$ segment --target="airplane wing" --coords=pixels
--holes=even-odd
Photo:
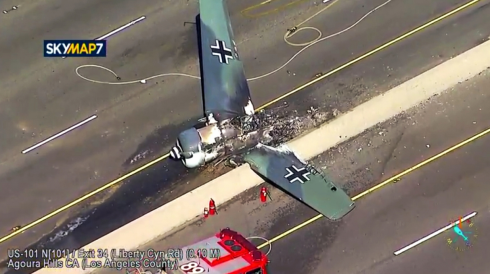
[[[286,146],[275,148],[260,144],[256,147],[245,154],[244,159],[251,167],[256,172],[274,183],[288,193],[297,198],[329,219],[334,220],[341,218],[353,209],[355,204],[347,194],[339,187],[329,180],[319,171],[309,164],[302,161]]]
[[[217,121],[229,119],[246,114],[244,108],[248,103],[250,99],[250,94],[248,84],[244,72],[242,63],[239,58],[227,7],[225,0],[199,0],[200,14],[197,21],[199,38],[199,48],[201,76],[201,83],[203,91],[204,109],[205,115],[212,113]]]

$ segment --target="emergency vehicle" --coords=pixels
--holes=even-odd
[[[268,274],[267,269],[268,259],[266,255],[262,252],[242,235],[228,228],[224,228],[218,233],[208,238],[182,248],[183,256],[182,260],[178,260],[178,266],[177,270],[173,269],[169,269],[159,272],[163,274],[196,274],[200,273],[215,274]],[[195,258],[187,258],[186,254],[195,254],[200,253],[199,250],[219,250],[220,257],[216,258],[208,256],[202,256],[196,255]]]

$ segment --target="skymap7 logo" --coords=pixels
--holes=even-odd
[[[44,57],[106,57],[106,40],[46,40],[44,42]]]

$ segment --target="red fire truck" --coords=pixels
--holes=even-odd
[[[184,256],[183,260],[179,261],[179,269],[184,273],[234,274],[267,274],[266,266],[268,262],[266,255],[244,237],[240,234],[228,228],[225,228],[215,235],[198,242],[182,248]],[[186,258],[185,253],[203,253],[206,249],[208,253],[212,252],[219,253],[219,257],[211,254],[198,254],[197,259]]]
[[[268,263],[267,255],[262,252],[242,235],[228,228],[224,228],[218,233],[208,238],[182,248],[181,251],[183,255],[182,259],[178,260],[178,265],[177,269],[158,270],[157,273],[168,274],[197,274],[201,273],[214,274],[268,274],[266,267]],[[139,273],[155,273],[154,271],[148,270]]]

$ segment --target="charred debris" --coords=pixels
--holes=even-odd
[[[241,127],[247,137],[255,141],[245,141],[252,143],[260,142],[265,145],[273,146],[277,146],[287,142],[304,133],[325,123],[338,115],[338,109],[331,112],[327,111],[323,111],[311,107],[306,112],[301,114],[296,111],[286,111],[287,104],[278,108],[260,111],[250,120],[245,122],[239,118],[235,121],[231,121],[237,126]],[[243,155],[251,147],[247,146],[238,151],[234,151],[230,156],[217,161],[213,166],[215,167],[222,163],[228,167],[235,168],[243,164]]]

